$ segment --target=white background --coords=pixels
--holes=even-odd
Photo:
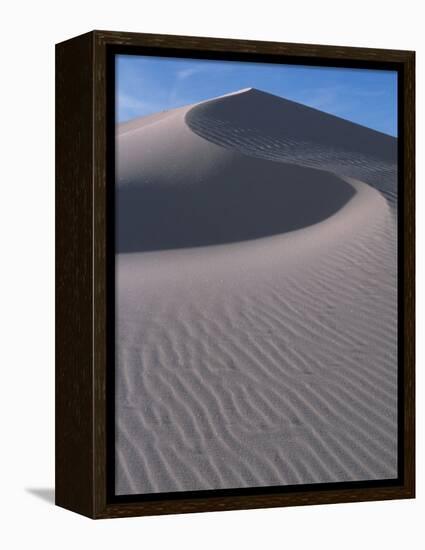
[[[418,253],[417,279],[420,284],[425,274],[422,240],[424,236],[424,152],[424,32],[419,0],[294,1],[246,0],[175,1],[81,0],[48,2],[36,1],[2,3],[1,12],[0,135],[1,143],[0,218],[1,260],[0,279],[1,342],[0,428],[0,545],[4,548],[119,548],[126,543],[132,548],[309,548],[345,549],[374,548],[424,548],[424,455],[423,434],[425,402],[423,366],[424,354],[423,338],[424,292],[418,285],[418,351],[417,356],[418,412],[418,496],[417,500],[365,503],[100,521],[95,522],[53,506],[54,456],[54,43],[93,29],[162,33],[417,50],[418,139],[417,144]]]

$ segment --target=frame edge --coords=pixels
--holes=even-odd
[[[91,506],[85,515],[97,519],[120,517],[259,508],[395,499],[415,498],[415,493],[414,348],[414,149],[415,144],[414,115],[414,72],[415,52],[404,50],[392,50],[276,43],[239,40],[99,31],[92,31],[91,37],[93,52],[93,100],[91,121],[93,164],[91,173],[93,188],[92,218],[93,304],[91,328],[94,340],[92,392],[92,447]],[[105,163],[106,141],[106,46],[128,44],[172,48],[259,53],[289,54],[304,57],[328,57],[332,59],[346,59],[347,55],[352,59],[368,61],[378,61],[382,60],[403,64],[404,70],[405,102],[405,159],[404,174],[406,185],[404,206],[406,229],[404,236],[406,249],[405,264],[405,319],[404,332],[406,341],[404,358],[405,364],[405,403],[410,403],[409,412],[405,418],[405,435],[404,446],[406,459],[404,465],[405,479],[403,485],[372,490],[357,489],[346,491],[302,492],[295,494],[195,499],[125,504],[108,504],[106,496],[106,372],[106,298],[106,168]]]
[[[93,517],[93,464],[94,454],[92,445],[94,421],[92,411],[92,388],[95,383],[92,365],[92,333],[93,329],[92,300],[93,271],[92,266],[92,214],[93,210],[92,175],[93,170],[92,151],[93,122],[92,117],[92,32],[56,45],[56,167],[55,171],[56,201],[55,225],[56,229],[56,290],[55,305],[56,309],[55,394],[56,423],[55,428],[55,504],[86,516]]]

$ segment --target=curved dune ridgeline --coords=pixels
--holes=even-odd
[[[121,124],[117,130],[117,237],[116,278],[117,314],[116,411],[117,432],[116,489],[118,494],[143,493],[395,478],[397,471],[397,235],[396,219],[397,139],[252,88],[212,100]]]

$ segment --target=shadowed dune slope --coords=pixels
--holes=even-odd
[[[206,180],[179,181],[178,172],[170,185],[147,184],[120,191],[118,198],[118,248],[120,252],[146,251],[220,244],[254,239],[299,229],[319,222],[335,213],[353,196],[355,191],[351,185],[332,174],[316,170],[254,159],[242,159],[242,161],[229,163],[213,178]]]
[[[273,138],[277,139],[287,137],[294,141],[315,143],[320,146],[369,155],[390,162],[394,159],[398,141],[393,137],[324,112],[253,88],[250,88],[239,93],[231,94],[201,103],[193,107],[186,115],[186,119],[191,129],[201,128],[202,123],[209,122],[204,131],[208,138],[213,138],[217,123],[225,128],[231,128],[233,133],[239,134],[240,141],[249,139],[249,133],[253,136],[263,136],[271,145]]]
[[[393,137],[309,107],[254,89],[248,89],[241,92],[204,102],[187,111],[185,119],[187,124],[195,133],[213,143],[248,156],[281,162],[287,162],[330,171],[341,176],[353,177],[371,185],[381,191],[393,207],[395,207],[396,171],[397,163],[397,139]]]
[[[149,116],[120,125],[117,138],[117,247],[119,252],[132,252],[184,248],[249,240],[299,229],[320,222],[338,211],[354,194],[354,188],[342,178],[350,176],[372,184],[385,192],[380,182],[388,182],[388,172],[395,173],[396,142],[394,138],[290,101],[254,89],[250,89],[199,104]]]
[[[200,119],[205,123],[205,108],[209,114],[226,117],[230,124],[237,123],[254,113],[253,122],[258,132],[267,130],[265,125],[270,125],[269,136],[280,132],[281,119],[273,116],[275,97],[268,94],[246,91],[195,106],[149,116],[121,125],[118,132],[117,171],[118,178],[117,207],[118,223],[117,242],[118,252],[129,252],[183,248],[249,240],[290,231],[320,222],[338,211],[354,194],[354,188],[335,174],[309,168],[301,163],[297,166],[289,159],[288,163],[258,155],[251,156],[218,142],[217,135],[198,135],[193,128]],[[267,148],[267,137],[257,138],[258,145]],[[300,107],[293,103],[292,107],[296,116]],[[310,109],[308,113],[314,120],[315,112]]]

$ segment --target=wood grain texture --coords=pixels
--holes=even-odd
[[[92,219],[93,215],[92,188],[92,139],[93,135],[92,104],[93,85],[92,76],[92,36],[88,34],[56,46],[56,389],[56,504],[77,512],[89,515],[93,514],[93,421],[93,374],[92,331],[93,323],[92,300],[93,274],[92,261],[93,239]]]
[[[374,61],[379,62],[404,63],[413,52],[402,50],[380,49],[326,45],[298,44],[268,41],[237,40],[207,37],[180,36],[142,33],[118,32],[98,30],[94,31],[98,45],[124,45],[160,48],[173,48],[177,49],[227,53],[231,52],[244,53],[269,54],[273,56],[295,56],[313,58],[326,58],[330,60],[353,61]]]
[[[134,516],[377,500],[413,498],[415,490],[414,288],[414,225],[415,112],[414,53],[405,51],[192,37],[95,31],[57,45],[56,178],[56,255],[57,267],[56,278],[56,501],[58,505],[94,518]],[[107,189],[115,183],[107,180],[107,131],[106,122],[107,48],[126,46],[180,51],[188,50],[221,55],[242,54],[270,56],[280,62],[287,56],[311,61],[327,59],[331,63],[392,63],[403,71],[404,117],[404,163],[403,167],[404,245],[404,370],[404,484],[397,486],[335,490],[284,492],[277,494],[176,499],[150,502],[109,503],[107,499],[107,368],[107,316],[113,313],[108,307],[107,292],[108,277],[107,252],[111,244],[107,229]]]
[[[411,492],[411,496],[415,497],[415,356],[415,56],[414,52],[409,52],[404,63],[404,80],[403,84],[404,96],[404,160],[402,184],[403,188],[404,214],[403,240],[404,248],[404,285],[402,290],[404,299],[404,356],[403,360],[404,372],[404,475],[406,488]]]
[[[359,502],[412,498],[414,496],[408,488],[393,487],[395,488],[330,490],[322,491],[307,491],[294,493],[270,495],[211,497],[199,499],[168,500],[146,503],[118,504],[110,504],[96,513],[96,519],[100,519],[137,516],[164,515],[184,513],[189,513],[280,507]]]
[[[94,270],[93,287],[94,341],[93,362],[95,382],[94,387],[93,413],[94,417],[94,462],[93,479],[95,488],[93,496],[94,500],[95,516],[99,510],[104,510],[106,505],[107,454],[106,450],[107,440],[106,396],[107,352],[107,315],[108,311],[107,286],[107,245],[114,258],[114,243],[107,243],[107,185],[114,187],[115,183],[107,181],[107,166],[106,135],[107,131],[106,110],[106,50],[99,42],[95,33],[93,37],[94,63],[93,69],[94,74],[93,116],[95,125],[93,145],[94,172],[93,177],[94,216],[93,220],[94,240],[94,247],[93,266]]]

